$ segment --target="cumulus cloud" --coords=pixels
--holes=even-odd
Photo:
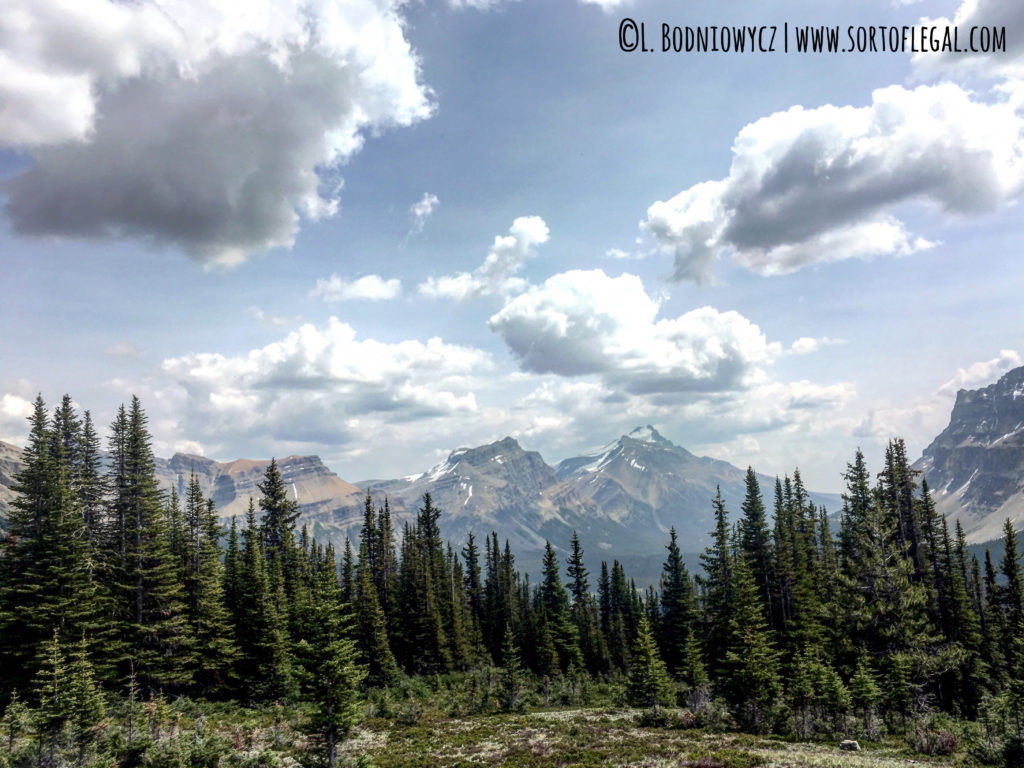
[[[427,221],[434,211],[440,204],[439,198],[435,195],[430,193],[425,193],[420,200],[410,207],[410,213],[413,219],[413,230],[416,232],[422,232]]]
[[[944,17],[925,20],[923,24],[937,27],[936,32],[940,41],[946,30],[955,30],[960,48],[970,47],[972,28],[979,27],[1006,29],[1005,43],[1007,51],[967,52],[922,52],[914,55],[913,62],[918,75],[922,77],[932,77],[954,74],[963,74],[997,78],[1024,78],[1024,41],[1018,31],[1024,27],[1024,7],[1021,3],[1002,0],[964,0],[956,11],[952,20]],[[981,45],[984,39],[977,31],[975,45]]]
[[[23,445],[28,434],[28,426],[27,419],[32,415],[34,407],[31,401],[16,394],[6,392],[0,399],[0,440],[19,445]]]
[[[301,220],[334,215],[339,205],[337,168],[360,148],[367,131],[412,123],[430,114],[429,93],[418,80],[418,63],[404,35],[400,0],[312,0],[258,0],[228,3],[199,0],[121,3],[110,0],[14,0],[0,17],[0,144],[29,152],[33,163],[5,184],[6,210],[16,233],[91,238],[131,237],[178,247],[208,263],[235,264],[250,253],[292,244]]]
[[[489,319],[490,328],[499,334],[526,371],[572,376],[598,374],[607,381],[634,393],[728,390],[746,386],[760,374],[760,367],[775,358],[782,350],[778,343],[769,343],[759,328],[737,312],[722,312],[705,306],[675,318],[656,319],[660,304],[647,294],[639,278],[627,273],[613,279],[601,270],[561,272],[513,299]]]
[[[1016,350],[1001,350],[997,357],[984,361],[977,362],[957,370],[956,374],[930,394],[910,403],[897,406],[879,405],[870,409],[854,430],[854,435],[868,437],[881,441],[900,435],[918,449],[922,448],[947,426],[957,390],[965,388],[978,388],[989,385],[1009,370],[1024,364],[1024,359]]]
[[[271,326],[282,327],[294,326],[301,322],[302,318],[298,315],[292,316],[269,313],[257,306],[251,306],[246,308],[246,314],[253,318],[259,323]]]
[[[939,393],[954,393],[961,389],[975,388],[989,384],[1006,372],[1022,365],[1024,361],[1019,353],[1014,350],[1000,350],[999,356],[989,360],[977,362],[965,368],[959,368],[954,376],[939,388]]]
[[[610,12],[626,4],[627,0],[580,0],[583,4],[596,5],[606,12]]]
[[[393,299],[399,296],[401,292],[401,283],[399,279],[386,279],[374,274],[364,276],[354,280],[344,280],[336,274],[332,274],[329,278],[318,278],[316,285],[309,293],[310,298],[320,298],[327,302],[336,302],[359,299],[376,301]]]
[[[449,6],[459,9],[466,8],[472,8],[478,10],[489,10],[494,9],[509,2],[513,2],[516,0],[448,0]],[[625,4],[627,0],[579,0],[582,4],[589,5],[596,5],[602,8],[604,11],[609,12]]]
[[[383,422],[400,423],[476,412],[478,407],[472,387],[472,376],[491,370],[491,357],[478,349],[446,343],[439,338],[386,343],[370,339],[360,340],[352,327],[332,317],[324,329],[308,324],[277,342],[236,357],[207,352],[166,359],[161,366],[182,403],[177,412],[188,414],[182,434],[205,444],[231,436],[255,435],[292,443],[343,445],[357,439],[356,422],[369,415]]]
[[[792,355],[804,355],[814,353],[824,346],[829,346],[840,345],[846,343],[841,339],[836,339],[828,337],[822,337],[818,338],[810,337],[800,337],[792,343],[788,351]]]
[[[784,274],[817,263],[860,257],[907,254],[931,247],[933,243],[909,232],[892,211],[898,204],[921,200],[952,214],[971,215],[992,211],[1018,198],[1024,188],[1024,111],[1019,99],[1005,98],[993,103],[978,101],[952,83],[908,89],[896,86],[875,90],[870,106],[805,108],[797,106],[747,125],[734,140],[731,170],[725,179],[696,184],[668,200],[653,203],[643,224],[661,250],[674,256],[674,279],[708,282],[715,259],[727,253],[736,264],[763,275]]]
[[[460,301],[490,295],[507,296],[527,288],[527,282],[516,276],[527,260],[535,255],[535,247],[548,241],[549,231],[543,219],[537,216],[517,217],[509,230],[509,235],[496,236],[484,262],[471,273],[465,272],[429,279],[419,285],[418,293],[431,298],[446,298]]]

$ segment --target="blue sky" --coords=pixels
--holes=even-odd
[[[984,385],[1024,360],[1021,194],[1024,189],[1024,7],[995,0],[717,3],[640,0],[206,1],[16,0],[0,21],[0,271],[1,275],[0,440],[21,441],[28,404],[38,391],[51,403],[67,391],[103,425],[133,392],[142,398],[161,455],[181,450],[223,459],[315,452],[351,481],[422,471],[452,449],[512,435],[553,462],[649,422],[688,449],[779,474],[798,465],[811,487],[831,492],[858,444],[876,461],[887,438],[903,435],[915,456],[945,424],[957,388]],[[660,47],[660,25],[851,25],[1006,26],[1007,53],[978,55],[621,52],[616,41],[623,17],[645,23],[649,45]]]

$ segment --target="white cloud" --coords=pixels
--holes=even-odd
[[[307,324],[282,340],[237,356],[201,353],[166,359],[161,366],[169,382],[164,400],[176,400],[177,413],[187,415],[175,428],[182,438],[198,439],[210,450],[241,437],[258,438],[293,445],[328,445],[335,449],[366,438],[357,425],[401,424],[476,413],[479,409],[473,389],[474,376],[491,371],[491,357],[478,349],[446,343],[439,338],[386,343],[370,339],[358,340],[352,327],[332,317],[324,329]]]
[[[359,299],[377,301],[394,299],[401,294],[401,283],[399,279],[386,279],[374,274],[364,276],[354,280],[345,280],[333,273],[329,278],[322,278],[318,279],[315,287],[309,293],[310,298],[320,298],[327,302],[336,302]]]
[[[18,445],[24,445],[29,431],[27,419],[31,416],[35,408],[31,401],[12,393],[5,393],[0,399],[0,440]]]
[[[246,313],[257,321],[270,326],[283,327],[294,326],[301,322],[302,318],[297,315],[293,316],[272,314],[256,306],[251,306],[246,308]]]
[[[422,232],[427,221],[434,211],[440,204],[439,198],[435,195],[430,193],[424,193],[423,197],[409,208],[413,219],[414,232]]]
[[[882,442],[897,436],[902,437],[918,450],[924,447],[947,426],[957,390],[964,388],[973,389],[989,385],[1007,371],[1024,364],[1024,359],[1016,350],[1001,350],[998,356],[989,360],[976,362],[964,368],[959,368],[954,376],[938,387],[936,391],[913,402],[896,406],[880,404],[870,409],[854,430],[854,435],[869,437]]]
[[[913,55],[913,63],[918,76],[930,78],[962,74],[998,78],[1024,78],[1024,39],[1019,32],[1024,26],[1024,7],[1021,3],[1003,0],[964,0],[956,11],[952,20],[944,17],[923,20],[922,25],[935,26],[937,38],[941,41],[947,29],[956,30],[959,48],[970,48],[972,27],[1005,28],[1006,51],[968,52],[924,52]],[[975,45],[981,45],[985,39],[979,29],[976,33]]]
[[[478,10],[489,10],[497,8],[502,5],[509,2],[513,2],[516,0],[448,0],[449,6],[459,9],[468,8],[472,8]],[[629,0],[579,0],[582,4],[589,5],[596,5],[602,8],[603,11],[609,12],[625,4]]]
[[[535,247],[548,241],[549,231],[543,219],[537,216],[517,217],[509,230],[509,235],[496,236],[484,262],[471,273],[465,272],[436,278],[432,277],[419,285],[418,290],[421,294],[431,298],[446,298],[461,301],[482,296],[494,295],[505,296],[524,290],[528,284],[515,276],[520,271],[527,260],[535,255]]]
[[[977,388],[991,383],[1008,371],[1024,364],[1024,360],[1019,353],[1014,350],[1000,350],[999,356],[989,360],[977,362],[965,368],[959,368],[956,374],[938,389],[940,393],[954,393],[960,389]]]
[[[596,5],[606,12],[610,12],[626,4],[628,0],[580,0],[583,4]]]
[[[6,209],[16,233],[91,238],[130,237],[176,246],[207,263],[235,264],[251,253],[293,243],[301,218],[312,220],[334,214],[339,206],[337,169],[360,148],[367,131],[412,123],[430,114],[427,88],[418,82],[418,63],[404,35],[400,0],[259,0],[231,3],[197,0],[121,3],[108,0],[11,0],[0,15],[0,144],[28,151],[31,167],[5,183]]]
[[[727,253],[736,264],[763,275],[784,274],[817,263],[883,255],[910,254],[935,244],[909,232],[892,210],[905,202],[923,201],[955,215],[974,215],[994,210],[1015,200],[1024,188],[1024,111],[1013,97],[986,104],[950,82],[909,90],[896,86],[874,91],[871,106],[805,108],[797,106],[747,125],[734,140],[731,170],[724,180],[698,183],[668,200],[653,203],[643,224],[661,250],[675,256],[674,279],[707,282],[716,258]]]
[[[600,270],[562,272],[510,301],[488,321],[491,328],[500,335],[526,371],[573,376],[599,374],[606,382],[634,393],[729,390],[744,387],[762,375],[760,368],[781,353],[780,344],[769,343],[759,328],[737,312],[702,307],[675,318],[656,319],[660,305],[646,293],[639,278],[628,273],[613,279]]]
[[[609,259],[616,260],[640,260],[645,258],[646,254],[636,251],[628,251],[617,248],[611,248],[606,250],[604,256]]]
[[[815,337],[800,337],[792,343],[789,349],[789,353],[795,355],[803,355],[810,354],[817,351],[824,346],[831,346],[845,344],[844,340],[827,337],[813,338]]]

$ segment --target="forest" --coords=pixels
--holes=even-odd
[[[484,729],[531,711],[632,712],[630,722],[654,735],[688,730],[836,746],[841,739],[892,745],[921,761],[945,755],[957,765],[1024,765],[1024,585],[1015,530],[1007,520],[1002,549],[980,560],[968,551],[963,530],[936,513],[926,481],[910,468],[903,442],[893,438],[874,477],[858,449],[847,466],[840,522],[810,502],[798,471],[777,480],[773,498],[765,499],[751,468],[740,507],[730,512],[720,494],[709,500],[716,522],[698,574],[687,572],[674,529],[668,534],[660,583],[638,588],[615,559],[588,571],[580,538],[562,543],[564,564],[550,542],[536,584],[518,571],[511,547],[491,531],[455,547],[442,538],[444,514],[426,495],[413,521],[398,530],[388,505],[366,499],[361,536],[340,551],[309,536],[275,462],[271,462],[245,517],[225,527],[194,476],[182,494],[158,487],[147,418],[137,397],[120,408],[106,438],[68,396],[51,412],[38,397],[0,553],[0,766],[116,766],[431,765],[441,761],[410,745],[401,758],[387,749],[348,749],[365,725],[374,732],[426,723],[436,732],[452,716]],[[491,762],[527,765],[630,765],[625,741],[616,753],[572,746],[570,757],[500,753]],[[658,765],[741,766],[768,764],[732,755],[684,758]],[[488,762],[483,753],[452,763]]]

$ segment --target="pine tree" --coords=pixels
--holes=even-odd
[[[520,712],[523,707],[523,671],[515,638],[510,625],[506,625],[501,650],[502,671],[500,681],[501,708],[505,712]]]
[[[29,721],[29,709],[21,699],[16,689],[12,694],[0,722],[2,726],[4,737],[7,742],[7,752],[9,756],[13,753],[16,740],[22,735]]]
[[[761,605],[758,587],[754,582],[745,558],[740,557],[734,562],[732,595],[733,601],[726,641],[723,647],[727,649],[721,677],[727,698],[736,708],[741,721],[748,727],[761,731],[771,727],[774,709],[782,691],[778,668],[778,653],[773,646],[771,633],[767,626]]]
[[[675,706],[675,695],[672,684],[664,664],[661,659],[646,616],[641,615],[637,629],[637,633],[631,650],[627,693],[629,704],[640,707],[651,708],[657,711],[661,706]]]
[[[289,498],[288,490],[277,464],[276,459],[272,459],[265,472],[263,480],[256,485],[262,495],[259,501],[259,506],[262,512],[261,532],[264,550],[268,564],[279,560],[287,580],[290,576],[290,568],[295,552],[295,527],[299,512],[297,500]],[[286,583],[286,592],[290,594],[291,583]]]
[[[570,618],[567,593],[561,581],[558,560],[550,541],[546,543],[542,566],[542,580],[539,586],[540,608],[540,621],[543,630],[547,632],[557,655],[557,662],[549,673],[563,672],[574,666],[581,668],[583,664],[577,631]]]
[[[34,682],[34,686],[38,705],[34,713],[34,721],[40,747],[46,745],[50,764],[54,764],[56,748],[67,726],[71,711],[71,707],[67,663],[60,644],[58,629],[54,628],[51,638],[40,645],[40,657],[41,663]]]
[[[224,576],[221,562],[220,527],[213,501],[204,499],[198,479],[193,472],[188,487],[184,512],[185,556],[184,594],[189,625],[193,639],[192,654],[194,668],[193,681],[197,691],[209,696],[225,686],[237,654],[230,615],[225,603],[223,590]]]
[[[729,626],[732,613],[733,593],[732,574],[734,566],[730,543],[730,533],[724,501],[719,487],[713,502],[716,525],[712,534],[712,544],[700,555],[705,574],[700,580],[703,588],[703,603],[706,628],[704,641],[707,651],[706,656],[712,663],[712,675],[717,676],[721,666],[720,649],[727,647],[730,630]]]
[[[740,533],[739,541],[741,550],[748,559],[753,578],[758,587],[767,616],[770,623],[773,617],[771,587],[772,575],[770,566],[772,557],[771,546],[771,536],[767,522],[766,512],[758,480],[752,468],[748,467],[745,478],[745,497],[741,506]]]
[[[999,568],[1005,582],[999,592],[1002,614],[1002,637],[1001,648],[1007,673],[1012,676],[1018,665],[1019,646],[1018,639],[1024,636],[1024,579],[1019,561],[1020,558],[1016,533],[1011,521],[1007,519],[1004,525],[1004,555]]]
[[[137,397],[133,397],[124,436],[123,473],[118,480],[114,505],[123,517],[125,550],[122,565],[121,593],[125,602],[123,613],[127,619],[125,639],[143,690],[154,695],[167,687],[179,688],[191,682],[191,670],[179,661],[187,653],[192,642],[183,601],[180,564],[175,561],[170,545],[171,540],[167,518],[155,475],[155,468],[145,414]]]
[[[661,620],[659,626],[659,648],[669,670],[678,675],[686,668],[688,644],[695,638],[696,608],[693,586],[679,549],[675,527],[670,529],[670,541],[667,547],[668,553],[661,575]]]
[[[315,593],[315,629],[310,641],[310,661],[312,672],[309,696],[314,707],[310,720],[313,735],[324,745],[327,766],[334,768],[338,758],[338,744],[347,737],[359,718],[359,686],[365,673],[356,663],[356,649],[350,637],[350,622],[338,590],[322,590]]]
[[[97,743],[106,713],[104,701],[95,679],[92,664],[88,654],[86,641],[83,635],[71,659],[68,683],[68,714],[72,737],[78,748],[78,764],[85,764],[85,754]]]
[[[367,683],[377,686],[387,686],[396,683],[400,674],[397,664],[390,648],[385,618],[378,601],[372,577],[372,563],[367,555],[368,545],[365,536],[360,548],[354,608],[355,623],[354,634],[359,663],[367,670]]]
[[[49,423],[41,396],[36,401],[30,424],[29,442],[24,453],[24,468],[16,475],[13,488],[18,494],[12,502],[8,524],[8,535],[0,544],[0,660],[5,671],[2,687],[25,687],[39,665],[34,653],[56,628],[64,642],[85,632],[103,638],[105,630],[98,582],[95,576],[94,560],[79,502],[75,497],[72,479],[73,467],[66,452],[66,442],[75,443],[76,433],[64,435],[61,430],[72,430],[73,414],[63,413],[64,422]]]
[[[255,518],[254,504],[250,498],[246,527],[243,532],[242,566],[244,591],[241,597],[241,620],[237,627],[237,637],[239,648],[239,680],[243,691],[256,700],[270,701],[288,697],[294,689],[291,654],[284,619],[278,607],[278,596],[272,587],[264,554],[261,532]]]

